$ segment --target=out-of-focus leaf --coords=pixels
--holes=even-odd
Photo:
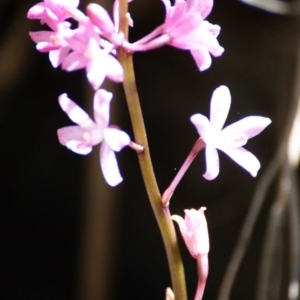
[[[239,0],[242,2],[256,7],[273,13],[282,14],[291,14],[295,15],[296,14],[300,14],[300,2],[299,0],[289,1],[289,2],[278,0]]]

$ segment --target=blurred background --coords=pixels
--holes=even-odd
[[[98,161],[98,146],[89,157],[76,155],[58,143],[56,130],[72,123],[58,106],[57,97],[64,92],[90,112],[92,105],[92,91],[86,82],[84,71],[69,73],[51,67],[47,54],[38,53],[27,32],[42,30],[39,22],[26,20],[27,10],[37,2],[30,0],[0,0],[0,133],[1,138],[0,159],[0,300],[7,300],[73,300],[164,299],[165,288],[170,285],[167,263],[161,237],[146,196],[135,152],[126,148],[117,156],[124,181],[119,187],[111,188],[104,184]],[[189,52],[167,47],[134,56],[136,74],[154,167],[161,192],[166,189],[189,152],[198,135],[188,118],[196,112],[208,115],[210,100],[213,90],[220,85],[228,85],[232,95],[232,105],[226,125],[249,115],[265,116],[272,119],[272,124],[259,136],[249,141],[246,147],[258,157],[262,166],[256,179],[220,152],[221,174],[213,181],[205,181],[202,176],[205,170],[204,154],[199,155],[176,190],[171,202],[171,213],[183,215],[183,209],[206,206],[211,245],[209,278],[203,299],[216,299],[228,264],[257,186],[285,136],[285,129],[291,120],[289,110],[293,109],[298,90],[300,20],[295,9],[293,14],[271,13],[235,0],[215,0],[214,8],[207,21],[220,25],[222,30],[218,40],[225,49],[223,56],[213,60],[212,67],[203,73],[199,72]],[[263,247],[269,216],[280,182],[279,176],[274,176],[263,203],[249,244],[240,268],[229,299],[236,300],[260,299],[257,293]],[[276,292],[261,299],[298,299],[298,293],[292,298],[287,298],[288,275],[291,268],[288,264],[291,235],[288,225],[288,217],[283,208],[280,236],[273,265],[276,276],[267,284],[276,288]],[[136,0],[129,5],[134,24],[129,36],[132,41],[139,39],[164,21],[164,7],[159,0],[148,1]],[[112,124],[117,124],[133,136],[122,86],[110,83],[105,87],[114,92]],[[196,265],[179,237],[186,273],[189,298],[193,298],[197,280]],[[111,12],[112,0],[97,1]],[[87,1],[79,5],[83,11]],[[299,179],[292,183],[297,187]]]

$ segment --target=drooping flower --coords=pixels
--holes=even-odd
[[[191,117],[191,121],[195,126],[200,136],[206,144],[205,152],[206,156],[206,171],[203,176],[208,180],[216,178],[219,172],[219,159],[217,149],[221,150],[237,163],[244,168],[254,177],[256,176],[260,166],[258,159],[251,153],[242,147],[246,144],[249,139],[257,135],[265,129],[271,122],[269,118],[254,116],[247,117],[222,129],[227,117],[231,103],[231,97],[229,89],[225,86],[221,86],[215,90],[212,97],[210,109],[210,121],[203,114],[196,114]]]
[[[123,131],[113,126],[109,126],[109,118],[110,102],[113,94],[100,88],[94,95],[94,121],[76,104],[72,100],[68,98],[67,94],[63,94],[59,96],[59,103],[61,107],[71,120],[79,126],[70,126],[58,129],[58,137],[61,144],[76,153],[85,155],[91,152],[93,146],[101,143],[100,148],[100,164],[104,177],[109,185],[114,186],[118,184],[122,181],[114,151],[118,152],[125,146],[129,144],[130,140],[128,135]]]

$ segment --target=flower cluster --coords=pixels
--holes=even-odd
[[[112,94],[107,92],[100,88],[106,77],[113,81],[118,83],[123,81],[124,76],[122,67],[116,56],[116,52],[121,46],[130,52],[150,50],[167,44],[177,48],[190,50],[200,70],[206,70],[211,64],[211,59],[209,53],[215,56],[220,56],[224,50],[218,43],[217,38],[221,28],[204,20],[212,10],[213,0],[176,0],[172,7],[170,0],[162,0],[166,10],[165,22],[151,33],[133,44],[126,42],[123,34],[118,32],[119,22],[119,0],[116,0],[113,6],[113,20],[103,7],[94,3],[87,5],[85,14],[78,9],[79,0],[45,0],[30,8],[27,15],[28,19],[36,19],[49,28],[45,30],[28,33],[36,45],[37,50],[49,54],[49,60],[54,68],[61,66],[63,70],[70,71],[85,69],[87,78],[90,84],[95,91],[94,102],[95,123],[77,105],[64,94],[59,97],[59,102],[62,108],[78,126],[65,127],[58,130],[59,141],[73,151],[80,154],[87,154],[95,144],[102,143],[100,158],[101,167],[106,181],[113,186],[119,183],[122,179],[112,150],[118,151],[130,143],[129,137],[122,131],[108,127],[109,111],[108,107]],[[79,26],[73,29],[68,19],[74,19]],[[128,15],[128,23],[133,22]],[[113,146],[116,142],[117,146]]]

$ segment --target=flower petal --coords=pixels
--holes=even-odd
[[[219,86],[214,92],[212,96],[211,102],[210,113],[210,120],[212,128],[216,130],[220,131],[224,125],[228,115],[231,103],[231,97],[229,89],[225,86]]]
[[[111,149],[118,152],[119,151],[130,143],[130,139],[127,133],[116,128],[105,128],[104,131],[104,140],[107,142]]]
[[[87,114],[87,113],[80,108],[77,104],[70,99],[68,98],[67,94],[63,94],[59,96],[59,103],[64,112],[68,115],[71,120],[76,123],[81,127],[87,130],[93,129],[97,127],[97,126]]]
[[[260,168],[260,164],[258,160],[252,153],[241,147],[237,148],[231,148],[227,147],[229,148],[219,149],[221,150],[237,163],[245,169],[254,177],[256,177],[257,173]]]
[[[76,153],[80,154],[85,155],[91,152],[92,148],[91,146],[86,144],[84,139],[83,138],[83,137],[86,132],[87,131],[78,126],[67,126],[69,127],[65,127],[58,129],[57,133],[58,135],[59,142],[66,147]]]
[[[205,47],[201,47],[197,49],[191,49],[191,53],[200,71],[204,71],[208,69],[211,65],[212,61],[211,57],[208,51]]]
[[[115,186],[119,184],[123,179],[120,174],[115,154],[113,151],[105,141],[103,141],[100,147],[100,163],[103,174],[106,181],[110,186]]]
[[[206,171],[204,175],[203,173],[203,177],[208,180],[212,180],[216,178],[218,176],[219,172],[219,157],[216,149],[213,147],[209,145],[206,145],[205,153],[206,159]]]
[[[91,3],[87,5],[86,10],[87,14],[90,18],[94,25],[96,25],[104,36],[108,36],[114,33],[115,28],[113,23],[109,15],[105,9],[101,6],[95,3]]]
[[[103,128],[103,129],[108,127],[109,122],[110,110],[110,103],[112,99],[113,94],[103,89],[99,89],[99,90],[95,92],[94,99],[93,110],[94,108],[94,117],[96,122],[99,127]]]
[[[211,132],[211,125],[207,117],[201,114],[195,114],[191,116],[190,121],[193,123],[197,130],[200,137],[202,137],[205,143],[206,141],[206,144],[208,140]]]
[[[45,9],[46,8],[45,3],[41,3],[43,2],[39,3],[30,8],[27,14],[27,18],[30,19],[41,19],[43,17]]]
[[[103,65],[105,63],[103,59],[99,57],[98,59],[89,61],[87,64],[87,69],[86,67],[87,74],[87,78],[89,82],[93,88],[95,90],[99,89],[104,80],[106,75],[106,71]]]
[[[213,0],[199,0],[198,3],[197,10],[199,10],[202,17],[204,19],[209,15],[212,9],[213,5]],[[192,0],[187,0],[187,2],[190,1]]]
[[[122,82],[124,78],[123,69],[121,65],[117,59],[111,55],[106,55],[105,58],[106,67],[107,73],[107,77],[111,80],[115,82]]]
[[[56,68],[61,64],[62,64],[64,60],[68,54],[70,50],[70,49],[67,45],[66,47],[62,47],[59,49],[50,51],[49,54],[49,59],[53,67]]]
[[[171,4],[170,0],[161,0],[165,6],[167,13],[171,8]]]
[[[251,116],[242,119],[230,125],[223,129],[221,133],[225,141],[225,138],[229,140],[230,139],[236,135],[242,133],[246,135],[248,139],[249,139],[257,135],[263,131],[271,122],[272,121],[268,118],[257,116]]]
[[[74,71],[80,69],[85,68],[89,60],[80,53],[74,52],[70,52],[65,58],[62,64],[62,69],[66,70],[67,71]]]
[[[92,151],[92,147],[87,146],[83,145],[80,141],[73,140],[66,143],[66,147],[72,151],[78,154],[84,155],[88,154]]]

